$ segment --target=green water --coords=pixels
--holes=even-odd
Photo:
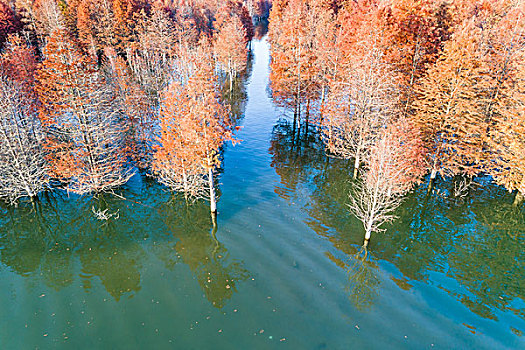
[[[367,259],[355,259],[364,235],[360,224],[346,209],[350,165],[326,157],[314,136],[303,129],[300,140],[292,141],[291,126],[267,96],[269,48],[265,40],[253,43],[254,59],[245,89],[247,99],[235,105],[243,129],[237,134],[244,143],[224,150],[224,169],[220,177],[218,229],[213,231],[206,202],[187,207],[183,199],[169,195],[159,184],[137,174],[119,194],[126,199],[110,195],[95,199],[56,193],[44,195],[36,206],[0,207],[0,349],[397,349],[476,349],[525,348],[525,265],[525,210],[511,207],[513,197],[481,177],[464,197],[453,197],[454,180],[438,182],[435,192],[428,196],[424,187],[415,191],[398,211],[399,218],[384,234],[373,236]],[[105,210],[109,220],[97,220],[92,209]]]

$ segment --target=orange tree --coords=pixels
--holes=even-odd
[[[153,157],[153,170],[160,182],[174,190],[183,192],[186,196],[209,199],[212,214],[216,213],[216,200],[214,182],[214,171],[220,164],[219,150],[225,141],[237,142],[233,134],[234,127],[229,117],[229,108],[221,103],[218,97],[218,83],[214,73],[213,61],[205,49],[195,56],[195,71],[184,85],[174,82],[170,84],[163,97],[160,116],[160,133],[157,139],[158,144],[154,147],[155,153]]]
[[[112,107],[113,97],[94,61],[90,58],[83,55],[64,30],[60,28],[52,33],[43,52],[44,58],[38,69],[36,88],[42,105],[40,116],[46,135],[46,147],[51,176],[68,183],[67,189],[77,193],[100,192],[125,183],[131,175],[127,170],[125,152],[123,151],[124,131],[120,114]]]

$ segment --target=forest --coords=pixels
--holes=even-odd
[[[206,197],[211,203],[211,211],[215,213],[214,172],[220,165],[220,149],[225,141],[237,142],[233,134],[235,127],[228,102],[221,97],[221,86],[228,83],[230,91],[237,75],[245,69],[248,56],[248,44],[255,34],[252,18],[267,16],[269,3],[262,1],[244,3],[237,1],[137,1],[133,0],[9,1],[0,2],[1,83],[0,196],[9,203],[15,204],[23,197],[34,198],[43,191],[56,188],[79,194],[93,194],[110,191],[126,183],[136,171],[143,171],[171,189],[192,198]]]
[[[272,1],[160,0],[1,0],[0,5],[1,83],[0,108],[0,197],[12,205],[55,188],[83,195],[110,192],[126,183],[137,171],[153,177],[172,191],[184,194],[187,199],[207,199],[212,213],[217,212],[215,178],[221,165],[221,150],[226,143],[238,144],[237,127],[228,98],[239,75],[246,70],[252,39],[258,35],[253,23],[269,18],[268,40],[271,46],[270,93],[278,105],[293,114],[291,148],[308,133],[321,140],[329,157],[349,160],[348,177],[356,180],[348,196],[348,209],[364,224],[365,246],[373,233],[383,231],[408,193],[425,182],[430,195],[435,178],[459,178],[457,192],[468,191],[474,177],[487,174],[498,185],[515,194],[514,205],[521,205],[525,197],[525,4],[522,0],[276,0]]]
[[[324,349],[522,349],[525,340],[525,0],[0,0],[0,333],[0,349]]]
[[[353,177],[359,179],[349,195],[349,209],[362,222],[365,230],[365,246],[372,232],[383,231],[382,225],[396,218],[393,214],[409,191],[426,179],[429,192],[436,177],[461,178],[456,192],[467,192],[474,176],[487,175],[510,192],[515,192],[515,206],[523,202],[525,191],[525,92],[524,88],[525,56],[525,3],[521,1],[403,1],[273,1],[269,35],[272,51],[270,82],[274,99],[293,112],[292,144],[313,125],[322,140],[329,156],[351,160],[353,164]]]

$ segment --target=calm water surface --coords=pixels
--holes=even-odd
[[[268,96],[268,43],[264,40],[253,43],[254,61],[246,87],[247,100],[235,107],[243,112],[239,137],[244,143],[225,149],[217,230],[212,229],[206,202],[189,207],[157,184],[137,174],[120,194],[126,199],[108,195],[98,199],[70,197],[59,193],[44,196],[36,207],[24,204],[18,208],[0,207],[0,349],[205,349],[427,349],[512,349],[525,348],[525,211],[512,208],[512,196],[480,178],[463,197],[453,197],[454,180],[438,183],[435,192],[428,196],[424,187],[415,191],[398,212],[399,219],[385,234],[374,236],[367,258],[356,258],[364,234],[359,222],[346,211],[349,165],[326,157],[313,136],[304,130],[299,140],[293,140],[290,125]],[[110,220],[96,220],[93,209],[105,210]]]

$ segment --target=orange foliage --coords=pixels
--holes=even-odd
[[[149,164],[149,159],[151,152],[152,136],[155,123],[152,109],[148,101],[146,94],[133,77],[124,59],[116,54],[115,49],[107,48],[104,53],[108,59],[107,71],[108,69],[107,80],[115,96],[115,101],[125,118],[124,121],[127,130],[125,139],[126,149],[129,153],[135,164],[138,168],[147,168]]]
[[[154,147],[153,170],[161,182],[165,184],[174,190],[182,191],[191,196],[209,198],[215,195],[206,191],[206,186],[213,187],[213,170],[220,165],[219,150],[225,141],[237,142],[233,135],[233,125],[229,117],[229,109],[219,102],[217,91],[218,87],[217,80],[214,76],[213,65],[208,53],[201,52],[194,62],[195,66],[194,72],[185,85],[173,82],[165,92],[161,108],[160,123],[161,130],[158,139],[158,145]]]
[[[244,42],[248,42],[251,41],[254,35],[254,29],[251,17],[246,7],[244,6],[242,1],[236,0],[227,0],[224,5],[219,8],[216,15],[216,20],[214,24],[216,30],[219,31],[230,21],[236,17],[243,29],[244,35]]]
[[[1,59],[1,65],[3,73],[13,81],[17,82],[20,87],[22,92],[27,100],[30,101],[35,111],[37,107],[36,102],[36,93],[34,89],[35,85],[35,73],[37,65],[34,49],[30,46],[18,35],[12,35],[9,38],[5,46]]]
[[[494,178],[496,182],[511,191],[517,190],[521,197],[525,196],[525,33],[525,4],[521,3],[508,11],[502,19],[496,24],[491,36],[490,51],[483,57],[486,70],[493,72],[489,78],[484,80],[484,95],[482,112],[491,125],[486,139],[491,155],[488,159],[486,169]]]
[[[424,141],[427,148],[429,167],[432,172],[432,179],[438,173],[447,176],[464,172],[472,175],[479,171],[480,161],[480,153],[482,149],[482,138],[486,125],[479,111],[478,86],[482,68],[478,56],[479,45],[481,37],[480,30],[474,25],[474,21],[470,19],[455,34],[452,40],[447,43],[442,55],[436,64],[429,69],[428,75],[424,77],[418,90],[419,98],[414,104],[416,123],[422,132]]]
[[[107,89],[104,81],[93,60],[81,54],[79,50],[62,28],[51,33],[44,51],[44,59],[38,70],[36,87],[42,106],[40,117],[46,132],[48,159],[52,176],[69,182],[68,189],[77,193],[98,192],[125,183],[130,175],[125,168],[125,155],[122,150],[123,138],[123,129],[118,116],[111,105],[113,98]]]
[[[316,64],[317,59],[313,47],[314,36],[310,28],[311,23],[307,3],[297,0],[289,2],[281,13],[273,10],[271,15],[270,40],[272,47],[272,56],[270,77],[272,93],[276,102],[294,110],[294,117],[300,116],[302,105],[316,98],[320,91],[317,79],[319,70]]]
[[[247,61],[247,49],[246,32],[242,25],[241,21],[236,17],[232,17],[229,21],[223,24],[216,36],[214,48],[217,60],[222,70],[226,72],[229,76],[230,86],[230,91],[232,88],[233,80],[239,72],[243,71],[246,67]]]
[[[0,48],[7,39],[8,35],[9,35],[18,31],[21,29],[21,24],[18,18],[13,10],[6,1],[0,1]]]

